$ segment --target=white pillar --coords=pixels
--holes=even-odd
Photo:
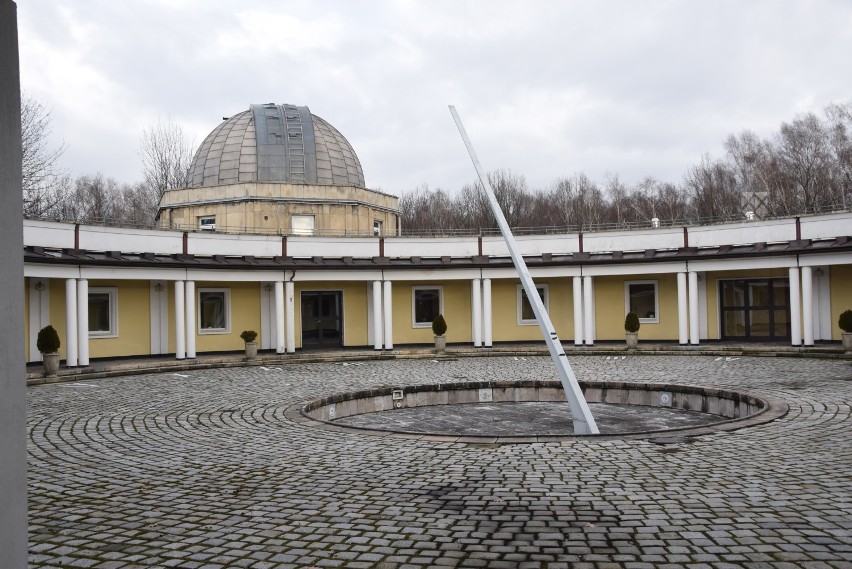
[[[678,321],[679,345],[685,345],[689,343],[688,330],[688,322],[689,318],[688,307],[687,280],[687,274],[684,272],[677,272],[677,289],[678,311]]]
[[[814,346],[814,326],[813,322],[814,318],[813,309],[813,272],[810,266],[801,267],[803,319],[802,320],[804,336],[804,345],[809,346]]]
[[[695,272],[688,272],[688,295],[689,317],[689,340],[692,345],[699,345],[699,309],[698,286],[698,274]]]
[[[185,341],[186,326],[185,311],[185,289],[183,281],[175,281],[174,289],[175,305],[175,341],[176,359],[182,360],[186,358]]]
[[[482,347],[482,308],[481,279],[475,277],[471,282],[472,298],[471,296],[472,306],[472,341],[474,347]]]
[[[196,312],[195,289],[195,282],[187,280],[184,285],[185,291],[185,318],[186,340],[186,357],[192,359],[196,358]]]
[[[791,344],[798,347],[802,342],[802,331],[801,308],[802,304],[799,275],[799,270],[796,266],[789,268],[790,311],[791,333]]]
[[[285,282],[285,302],[286,306],[285,315],[287,353],[295,353],[295,287],[292,281]]]
[[[88,306],[88,282],[85,278],[77,281],[77,318],[78,330],[77,334],[78,340],[78,366],[89,366],[89,329]]]
[[[76,279],[66,279],[66,367],[74,367],[78,365],[78,333],[77,310],[77,284]]]
[[[582,345],[584,340],[583,319],[584,312],[583,307],[582,277],[576,275],[572,280],[573,304],[574,338],[574,344],[578,346]]]
[[[373,311],[372,318],[373,328],[374,350],[382,350],[383,338],[382,330],[383,326],[381,293],[381,281],[372,281],[372,288],[373,301],[372,305]]]
[[[284,285],[283,281],[276,281],[274,285],[275,313],[276,353],[280,354],[286,352],[285,335]]]
[[[486,347],[493,347],[492,301],[491,280],[486,278],[482,279],[483,319],[483,345]]]
[[[583,294],[584,340],[587,345],[593,345],[594,341],[594,320],[593,291],[593,276],[583,276]]]
[[[383,321],[384,343],[384,348],[387,350],[393,350],[393,333],[392,329],[393,323],[392,300],[392,281],[384,281],[383,286]]]

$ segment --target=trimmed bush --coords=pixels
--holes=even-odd
[[[624,327],[626,332],[632,333],[636,333],[640,328],[640,322],[637,314],[633,312],[629,312],[626,317]]]
[[[847,310],[840,314],[838,322],[839,326],[844,332],[848,333],[852,333],[852,310]]]
[[[61,344],[58,333],[52,325],[48,325],[40,330],[37,337],[37,349],[43,354],[55,353],[58,352]]]
[[[245,330],[240,334],[240,338],[247,343],[254,342],[257,336],[257,332],[252,330]]]
[[[442,336],[446,333],[447,329],[447,324],[443,316],[444,315],[439,314],[432,322],[432,329],[435,336]]]

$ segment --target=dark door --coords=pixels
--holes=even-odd
[[[336,291],[319,291],[315,292],[301,292],[301,301],[302,342],[303,348],[320,347],[335,347],[342,346],[342,292]]]
[[[782,279],[749,279],[720,281],[720,303],[722,322],[722,340],[782,341],[791,339],[791,332],[789,308],[789,280]]]

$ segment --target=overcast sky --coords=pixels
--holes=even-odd
[[[22,89],[52,109],[54,140],[69,145],[62,164],[74,175],[101,173],[127,183],[140,180],[139,140],[144,129],[163,119],[178,123],[196,147],[221,120],[260,102],[303,104],[344,133],[360,157],[368,187],[398,194],[424,183],[453,193],[476,176],[446,105],[455,104],[486,170],[505,168],[524,175],[532,187],[546,188],[558,177],[583,172],[598,182],[615,173],[630,185],[647,176],[674,183],[706,153],[720,157],[726,136],[747,129],[767,137],[800,112],[821,112],[830,102],[852,102],[852,4],[849,0],[681,1],[410,1],[18,0]]]

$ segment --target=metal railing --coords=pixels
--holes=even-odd
[[[356,238],[400,237],[479,237],[500,236],[498,227],[405,229],[397,232],[377,234],[369,230],[337,229],[316,229],[309,233],[280,228],[216,225],[215,229],[201,229],[197,225],[183,224],[174,224],[167,226],[152,222],[137,222],[104,218],[93,218],[66,220],[49,217],[26,217],[33,220],[136,229],[223,234],[238,234],[276,236]],[[711,217],[693,217],[669,219],[661,219],[654,221],[630,221],[591,223],[557,226],[511,227],[514,235],[551,235],[633,230],[690,226],[703,226],[737,222],[748,223],[776,219],[789,219],[799,216],[814,215],[852,211],[852,207],[841,204],[834,204],[801,213],[785,215],[754,217],[751,221],[742,214]]]

